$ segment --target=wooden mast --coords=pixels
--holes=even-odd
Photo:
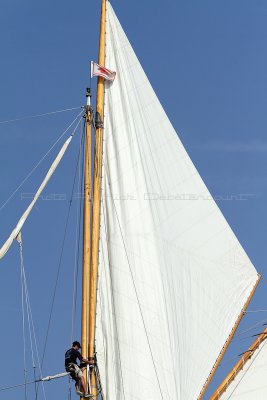
[[[203,387],[198,398],[198,400],[202,400],[203,397],[220,363],[227,349],[230,344],[237,329],[253,296],[256,289],[260,281],[262,275],[258,275],[258,278],[254,286],[252,291],[249,296],[232,330],[223,347],[210,373],[210,374]]]
[[[90,286],[89,315],[89,358],[93,358],[95,355],[95,334],[96,312],[97,290],[98,263],[99,255],[99,243],[100,221],[101,189],[102,163],[103,133],[104,103],[104,78],[98,77],[97,87],[96,108],[96,134],[95,143],[94,166],[94,180],[93,203],[92,232],[92,254],[91,263]],[[102,0],[100,26],[99,53],[98,63],[102,66],[105,66],[105,45],[106,23],[106,0]],[[95,371],[91,370],[91,389],[95,399],[97,398],[98,389],[97,386]]]
[[[210,400],[219,400],[220,398],[229,386],[234,380],[238,373],[243,369],[245,364],[249,361],[254,353],[259,347],[261,343],[267,339],[267,328],[265,328],[265,329],[257,338],[236,364],[232,370],[223,381],[216,390],[210,398]]]
[[[87,102],[85,118],[85,144],[84,167],[84,204],[83,227],[83,260],[82,283],[82,315],[81,338],[82,354],[83,358],[88,358],[89,354],[88,338],[89,336],[89,281],[90,271],[91,249],[91,195],[92,191],[91,172],[92,171],[91,164],[91,148],[92,150],[91,141],[91,129],[92,111],[90,105],[90,92],[87,88]],[[84,377],[87,384],[87,374],[84,370]]]

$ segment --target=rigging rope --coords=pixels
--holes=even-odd
[[[223,359],[223,361],[224,362],[220,363],[220,366],[240,358],[240,356],[246,353],[246,351],[227,359]],[[248,339],[255,338],[255,337],[260,335],[264,333],[262,332],[247,336],[237,339],[233,339],[232,342],[237,342],[242,341]],[[240,335],[243,333],[250,331],[261,325],[263,326],[267,324],[262,324],[263,321],[266,321],[266,319],[256,324],[248,329],[245,330],[238,335]],[[267,333],[266,334],[267,336]]]
[[[70,214],[72,203],[74,192],[77,173],[79,164],[81,147],[79,147],[79,150],[77,158],[76,165],[70,199],[69,206],[67,212],[66,220],[64,230],[62,243],[60,253],[59,261],[54,288],[53,292],[51,305],[49,315],[47,328],[46,332],[43,352],[41,362],[41,367],[43,367],[44,360],[45,356],[49,333],[51,325],[52,317],[55,301],[57,290],[62,263],[64,250],[70,216]],[[82,117],[81,117],[75,129],[76,130],[82,119]],[[37,385],[37,394],[39,389],[39,385]]]
[[[71,383],[71,379],[69,376],[68,387],[68,400],[71,400],[72,398],[72,389],[71,391],[72,388]]]
[[[34,378],[36,381],[36,367],[35,363],[33,347],[32,340],[32,335],[34,341],[36,356],[37,354],[37,360],[38,366],[42,377],[42,370],[40,362],[39,354],[36,337],[35,330],[31,308],[26,277],[25,268],[23,270],[24,280],[26,301],[28,317],[29,331],[30,335],[31,347],[32,358],[33,368]],[[35,382],[35,397],[37,400],[37,386]],[[43,395],[46,400],[46,396],[43,384],[42,383]]]
[[[74,332],[76,319],[77,297],[78,271],[79,272],[80,249],[81,229],[82,207],[82,201],[78,201],[77,200],[76,217],[75,247],[74,267],[73,272],[73,284],[72,307],[71,326],[71,330],[70,343],[72,343],[74,339]],[[85,125],[81,126],[81,135],[79,155],[78,183],[77,184],[77,199],[81,200],[81,195],[83,191],[83,164],[84,158],[83,154],[85,133],[84,129]],[[69,376],[68,389],[68,400],[72,400],[72,380]]]
[[[78,182],[77,187],[78,192],[76,197],[81,201],[77,201],[76,216],[76,222],[75,245],[75,257],[73,275],[73,286],[72,307],[71,328],[71,332],[70,343],[72,343],[74,339],[74,331],[76,314],[77,302],[77,289],[78,277],[80,254],[80,248],[81,230],[82,208],[82,203],[83,183],[83,174],[84,154],[83,154],[85,135],[85,122],[82,127],[81,136],[79,154]]]
[[[82,115],[83,111],[81,111],[75,118],[71,123],[57,139],[54,143],[48,150],[45,154],[32,169],[11,194],[1,205],[0,207],[0,211],[2,211],[2,210],[15,195],[18,191],[29,178],[37,168],[49,154],[53,149],[56,145],[61,139],[68,131],[74,124],[81,115]]]
[[[235,341],[243,340],[243,338],[237,339],[237,338],[243,334],[248,332],[262,325],[262,326],[266,325],[266,323],[267,319],[265,317],[264,319],[255,324],[254,324],[240,332],[236,334],[234,339],[232,340]]]
[[[24,266],[23,265],[23,261],[22,246],[21,235],[20,233],[17,239],[19,243],[20,253],[20,265],[21,285],[21,299],[22,317],[22,321],[23,341],[23,351],[24,371],[24,381],[25,385],[24,396],[25,400],[27,400],[27,388],[26,384],[27,380],[26,357],[26,343],[25,322],[25,307],[24,302],[25,304],[24,297],[24,287],[23,270]]]
[[[42,371],[39,358],[39,354],[37,344],[33,319],[30,302],[28,289],[25,270],[23,253],[22,238],[21,232],[16,238],[19,244],[20,252],[21,276],[22,291],[23,317],[24,341],[24,370],[26,371],[26,348],[25,325],[25,319],[24,315],[25,309],[26,304],[27,317],[29,333],[30,345],[31,349],[32,361],[34,374],[34,378],[36,381],[36,369],[34,357],[33,342],[32,337],[34,338],[36,355],[37,355],[37,360],[39,369],[42,376]],[[42,383],[43,395],[46,400],[46,396],[43,384]],[[25,387],[25,399],[27,397],[26,385]],[[35,388],[36,396],[37,398],[37,389],[35,383]],[[26,373],[25,374],[25,383],[26,381]]]
[[[26,304],[27,316],[28,325],[30,341],[31,352],[33,368],[35,368],[35,363],[33,347],[32,332],[30,319],[30,315],[29,302],[27,284],[25,272],[24,264],[23,262],[23,267],[22,272],[23,276],[23,280],[25,295]],[[23,257],[22,252],[22,241],[20,244],[21,253],[21,257]]]
[[[25,386],[25,385],[29,385],[42,382],[47,382],[52,380],[61,378],[69,375],[69,373],[65,372],[64,373],[56,374],[58,375],[49,376],[42,378],[30,381],[25,383],[9,386],[0,388],[0,392],[9,390]]]
[[[23,120],[35,118],[40,117],[47,116],[55,114],[64,112],[71,111],[83,108],[84,107],[72,107],[74,108],[69,108],[55,111],[44,113],[27,116],[17,118],[9,120],[4,120],[0,121],[0,124],[5,124],[13,122],[21,121]]]

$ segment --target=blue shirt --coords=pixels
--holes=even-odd
[[[65,354],[65,368],[68,364],[73,363],[77,365],[77,358],[81,361],[82,361],[82,357],[79,351],[74,349],[75,348],[70,348]]]

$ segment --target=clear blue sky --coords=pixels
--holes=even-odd
[[[267,85],[267,5],[266,1],[230,0],[219,1],[209,0],[147,0],[143,2],[115,0],[112,4],[156,92],[175,128],[212,194],[217,197],[221,209],[259,272],[266,275],[267,177],[266,101]],[[83,105],[85,89],[89,82],[89,61],[97,58],[99,1],[48,0],[44,2],[11,0],[2,0],[0,16],[1,74],[0,121]],[[79,142],[78,135],[62,164],[45,192],[47,196],[54,193],[66,194],[66,200],[58,201],[41,200],[23,230],[25,263],[40,354],[42,350],[62,239]],[[77,110],[51,116],[0,125],[1,188],[0,199],[1,205],[77,114]],[[0,366],[1,386],[23,382],[23,366],[18,247],[15,243],[0,265],[1,320],[0,340],[6,350]],[[62,371],[64,350],[69,346],[75,235],[75,207],[74,203],[67,239],[44,367],[44,375]],[[0,240],[4,241],[28,202],[21,198],[22,193],[33,193],[56,152],[53,152],[17,194],[0,212]],[[253,338],[234,342],[225,358],[208,393],[212,392],[237,359],[231,360],[247,348]],[[267,309],[266,293],[266,279],[264,276],[249,309]],[[67,398],[67,381],[46,384],[47,398]],[[241,326],[240,331],[256,322],[267,318],[267,313],[247,314]],[[0,392],[0,399],[23,398],[23,390]],[[247,335],[262,331],[261,325]],[[29,378],[32,374],[31,364],[28,356]],[[246,195],[244,201],[237,200],[239,194]],[[76,336],[80,327],[77,319]]]

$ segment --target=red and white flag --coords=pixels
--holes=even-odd
[[[107,80],[114,81],[116,74],[116,72],[110,70],[92,61],[91,62],[91,78],[95,76],[100,76]]]

